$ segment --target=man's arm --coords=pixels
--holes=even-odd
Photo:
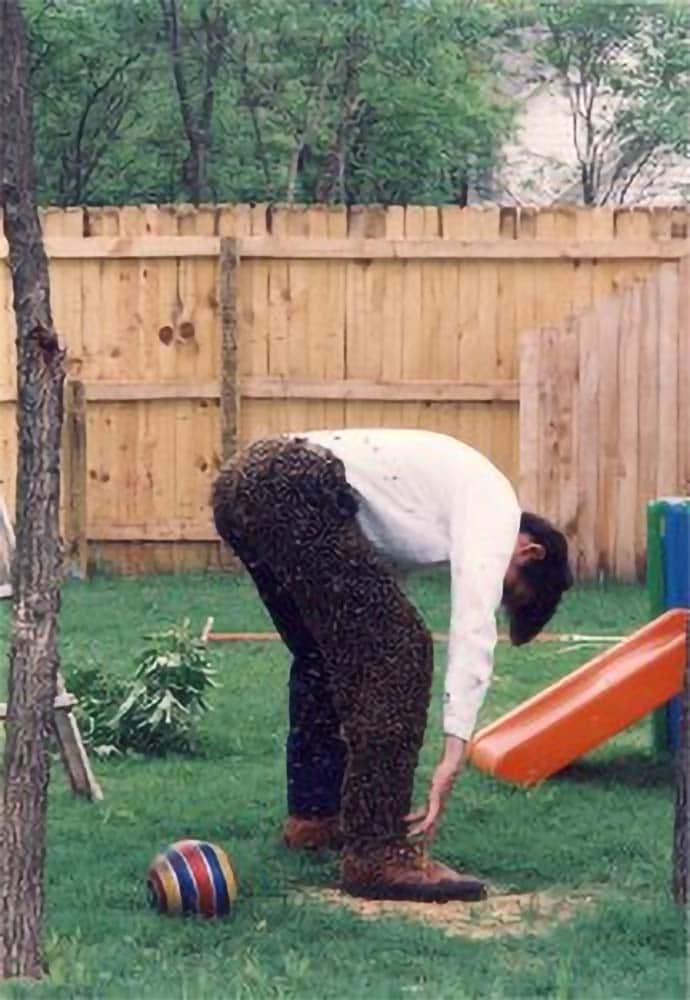
[[[486,496],[466,497],[462,508],[456,512],[451,557],[451,615],[445,688],[443,720],[445,736],[443,754],[434,771],[425,810],[408,817],[410,835],[422,835],[428,840],[433,838],[440,818],[457,779],[465,764],[470,739],[492,676],[494,652],[497,636],[495,613],[502,597],[504,576],[518,535],[520,514],[516,502],[507,494],[492,504]]]
[[[409,837],[422,836],[428,841],[434,838],[437,826],[457,778],[461,772],[467,757],[468,741],[452,735],[445,735],[443,754],[434,772],[425,809],[409,814],[406,818]]]

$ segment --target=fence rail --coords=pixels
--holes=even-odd
[[[241,258],[303,260],[387,260],[668,260],[678,259],[690,253],[690,241],[681,239],[645,240],[540,240],[501,242],[430,238],[426,239],[323,238],[277,237],[237,237],[231,242],[234,253]],[[218,258],[222,237],[184,236],[165,237],[145,236],[114,238],[95,237],[46,239],[45,248],[48,258],[57,260],[201,258]],[[0,239],[0,260],[8,257],[6,241]]]
[[[221,461],[243,441],[265,434],[319,427],[382,425],[424,427],[456,435],[488,453],[529,500],[566,523],[583,578],[605,572],[627,578],[642,569],[645,545],[637,527],[645,501],[659,491],[690,493],[690,449],[687,439],[690,358],[686,271],[690,247],[687,209],[637,210],[428,206],[328,208],[239,205],[47,210],[42,213],[56,325],[68,348],[69,375],[63,460],[63,523],[73,567],[82,573],[88,560],[129,571],[214,566],[224,558],[209,517],[209,489]],[[0,491],[12,505],[16,456],[13,313],[8,268],[0,263]],[[609,416],[622,426],[640,409],[650,415],[638,433],[604,433]],[[573,325],[585,331],[580,364],[571,365]],[[638,448],[655,470],[631,472],[630,448]],[[643,303],[632,334],[626,327],[631,297]],[[634,365],[626,351],[642,338],[650,342]],[[654,342],[651,303],[665,327]],[[634,518],[636,530],[615,530],[616,518]],[[582,407],[596,406],[598,434]],[[583,434],[593,437],[591,454],[582,449]],[[675,294],[673,319],[662,304]],[[615,382],[615,415],[606,395]],[[534,476],[534,462],[546,467],[541,479]],[[663,270],[662,291],[650,285]],[[572,441],[575,427],[581,428],[578,451]],[[596,527],[600,512],[609,527]],[[0,240],[0,261],[8,250]]]

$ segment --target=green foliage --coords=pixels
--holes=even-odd
[[[25,0],[31,56],[39,198],[44,204],[110,204],[183,201],[284,201],[358,203],[463,203],[470,190],[485,190],[513,128],[516,106],[504,93],[500,59],[524,38],[531,51],[556,72],[570,96],[584,202],[622,201],[638,176],[655,177],[671,153],[685,155],[690,149],[690,117],[688,113],[690,8],[684,0],[571,0],[423,0],[253,0]]]
[[[150,0],[26,0],[31,50],[40,195],[43,202],[100,204],[145,201],[211,200],[218,201],[451,201],[464,197],[468,183],[479,183],[491,168],[511,125],[514,110],[496,88],[495,58],[509,18],[505,1],[471,0],[460,6],[452,0],[296,0],[288,4],[281,0]]]
[[[192,635],[189,620],[185,619],[182,624],[147,636],[150,646],[140,655],[134,677],[126,696],[115,715],[113,725],[127,746],[145,753],[159,753],[172,750],[188,751],[192,748],[191,725],[209,708],[206,698],[208,689],[215,686],[205,644]]]
[[[114,714],[127,695],[127,683],[122,679],[91,664],[85,666],[68,668],[67,675],[69,690],[78,700],[75,711],[85,745],[100,757],[106,757],[123,749],[113,723]]]
[[[25,4],[31,61],[31,86],[33,100],[36,168],[41,201],[75,205],[86,199],[90,191],[118,190],[121,175],[131,175],[138,159],[137,146],[146,135],[141,114],[150,115],[153,109],[148,103],[147,80],[160,74],[160,69],[140,47],[145,3],[129,0],[126,5],[116,0],[30,0]]]
[[[209,708],[206,698],[209,688],[216,687],[205,644],[192,635],[189,620],[185,619],[181,624],[146,636],[150,645],[139,655],[133,678],[127,681],[92,666],[72,671],[67,675],[71,690],[79,698],[77,712],[85,741],[101,756],[130,750],[148,755],[163,754],[171,751],[188,753],[193,750],[193,727]]]

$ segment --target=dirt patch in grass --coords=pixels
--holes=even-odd
[[[453,902],[438,904],[357,899],[334,888],[309,892],[310,898],[346,907],[365,919],[393,917],[416,921],[435,927],[449,935],[477,939],[545,933],[555,925],[572,919],[577,911],[592,905],[595,897],[592,893],[573,893],[562,895],[549,891],[520,894],[496,892],[484,901],[471,903]]]

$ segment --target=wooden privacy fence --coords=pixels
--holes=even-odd
[[[223,557],[210,520],[209,489],[220,463],[239,443],[264,434],[318,427],[389,425],[424,427],[456,435],[486,452],[520,488],[523,502],[542,508],[567,526],[581,575],[639,572],[644,550],[641,513],[650,495],[690,491],[687,432],[687,288],[679,280],[688,250],[688,214],[684,209],[646,210],[419,207],[355,208],[236,206],[45,210],[42,217],[51,270],[51,296],[57,328],[67,345],[69,377],[63,460],[63,523],[75,567],[104,562],[123,571],[206,567]],[[0,491],[12,503],[16,462],[13,319],[8,269],[0,265]],[[652,476],[646,456],[660,456]],[[626,317],[639,309],[632,334]]]
[[[604,296],[586,310],[569,315],[560,326],[546,326],[521,336],[520,445],[520,495],[523,505],[540,511],[563,527],[570,538],[578,571],[582,577],[611,576],[627,580],[643,576],[646,536],[646,499],[690,492],[690,257],[679,263],[663,263],[648,276],[624,283],[614,294]]]

